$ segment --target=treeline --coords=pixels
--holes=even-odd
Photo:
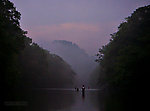
[[[117,32],[113,34],[111,34],[111,38],[110,42],[106,45],[99,49],[99,53],[97,54],[98,58],[97,60],[100,64],[99,82],[101,87],[105,88],[106,93],[104,94],[108,93],[105,99],[104,108],[107,111],[124,111],[129,110],[133,111],[137,109],[141,108],[147,93],[145,92],[148,88],[148,76],[150,73],[149,67],[150,59],[150,5],[147,6],[139,8],[130,16],[125,19],[126,21],[120,24],[120,25]]]
[[[25,48],[23,52],[19,55],[19,63],[22,74],[21,81],[20,85],[22,83],[23,83],[22,86],[27,87],[37,87],[46,88],[53,87],[53,88],[60,87],[58,88],[65,87],[71,87],[73,84],[73,79],[75,75],[75,74],[71,68],[63,59],[58,56],[54,54],[50,54],[48,51],[43,49],[36,44],[34,43],[32,43],[32,44],[26,47]],[[23,80],[24,82],[24,83],[22,82]],[[34,86],[31,86],[32,85]]]
[[[73,79],[75,74],[74,72],[68,64],[58,56],[57,55],[51,54],[46,50],[45,50],[40,47],[35,43],[34,44],[30,38],[26,36],[27,32],[23,31],[20,27],[20,23],[19,22],[21,14],[15,8],[13,3],[8,0],[0,0],[0,64],[1,68],[0,73],[0,79],[1,85],[4,89],[21,88],[33,88],[54,87],[68,87],[72,85],[73,83]]]

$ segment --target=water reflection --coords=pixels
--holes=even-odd
[[[84,101],[85,96],[85,92],[82,92],[82,98]]]
[[[73,94],[71,90],[38,90],[35,95],[35,93],[34,92],[32,100],[30,101],[30,105],[29,109],[31,109],[31,111],[53,111],[61,109],[69,108],[74,103],[74,99]]]
[[[29,94],[29,96],[26,96],[26,101],[28,102],[28,106],[24,107],[21,107],[21,111],[23,110],[26,111],[100,111],[99,108],[98,95],[99,91],[97,90],[85,90],[83,93],[82,90],[77,91],[73,89],[39,89],[35,91],[34,90],[32,94]]]

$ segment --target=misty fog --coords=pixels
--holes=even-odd
[[[41,40],[39,43],[42,47],[48,50],[52,53],[56,54],[64,59],[72,68],[76,73],[76,77],[74,78],[76,78],[74,83],[75,87],[79,87],[83,84],[87,86],[90,86],[90,76],[91,74],[95,69],[97,65],[97,63],[95,61],[96,57],[94,56],[89,56],[86,52],[86,51],[82,49],[76,44],[69,41],[63,40],[55,40],[51,42],[45,41],[41,42]]]

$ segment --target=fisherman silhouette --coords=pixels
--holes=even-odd
[[[82,97],[83,101],[85,97],[85,88],[83,84],[82,86]]]
[[[85,88],[83,84],[82,89],[82,94],[83,96],[85,92]]]
[[[82,87],[82,92],[86,91],[85,90],[84,84]]]
[[[79,88],[77,87],[74,88],[76,89],[74,90],[79,91]]]

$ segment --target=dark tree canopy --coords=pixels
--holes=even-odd
[[[16,9],[13,4],[8,0],[0,0],[0,66],[2,66],[1,75],[1,82],[3,80],[3,84],[5,82],[6,84],[10,86],[14,84],[19,74],[17,66],[17,62],[16,59],[18,55],[17,55],[25,46],[25,41],[27,42],[31,42],[31,39],[27,38],[25,34],[27,33],[21,29],[19,24],[20,16],[21,15]]]
[[[144,91],[145,89],[144,88],[147,84],[147,78],[149,73],[150,73],[149,69],[150,57],[150,5],[148,6],[142,7],[137,9],[132,15],[127,18],[125,22],[121,23],[121,24],[118,28],[117,32],[113,34],[111,34],[111,39],[109,43],[105,46],[104,46],[99,50],[98,57],[97,61],[100,63],[100,71],[101,69],[99,81],[101,85],[102,86],[107,84],[111,90],[110,92],[113,92],[116,96],[116,100],[118,97],[120,101],[125,101],[128,103],[124,103],[124,107],[126,105],[132,106],[134,107],[133,103],[137,103],[136,100],[137,100],[136,96],[140,93],[136,91],[140,88],[140,90]],[[127,107],[123,109],[130,108],[126,106]],[[140,95],[138,98],[140,99]]]
[[[23,75],[21,81],[21,83],[23,87],[44,88],[54,87],[52,88],[60,87],[58,88],[65,87],[71,87],[73,84],[73,79],[75,75],[74,71],[71,68],[63,59],[58,56],[54,54],[50,54],[47,50],[45,50],[40,47],[35,43],[33,43],[25,48],[23,52],[20,54],[19,58],[20,68],[22,69],[21,71]]]
[[[53,54],[51,54],[47,51],[38,46],[36,43],[32,43],[32,39],[31,39],[26,36],[27,32],[22,30],[19,22],[21,15],[15,8],[13,3],[8,0],[0,0],[0,66],[2,66],[1,71],[0,69],[1,80],[0,80],[2,84],[0,84],[6,87],[4,88],[28,87],[63,87],[69,84],[69,85],[73,84],[73,77],[75,73],[74,72],[68,64],[58,56]]]

